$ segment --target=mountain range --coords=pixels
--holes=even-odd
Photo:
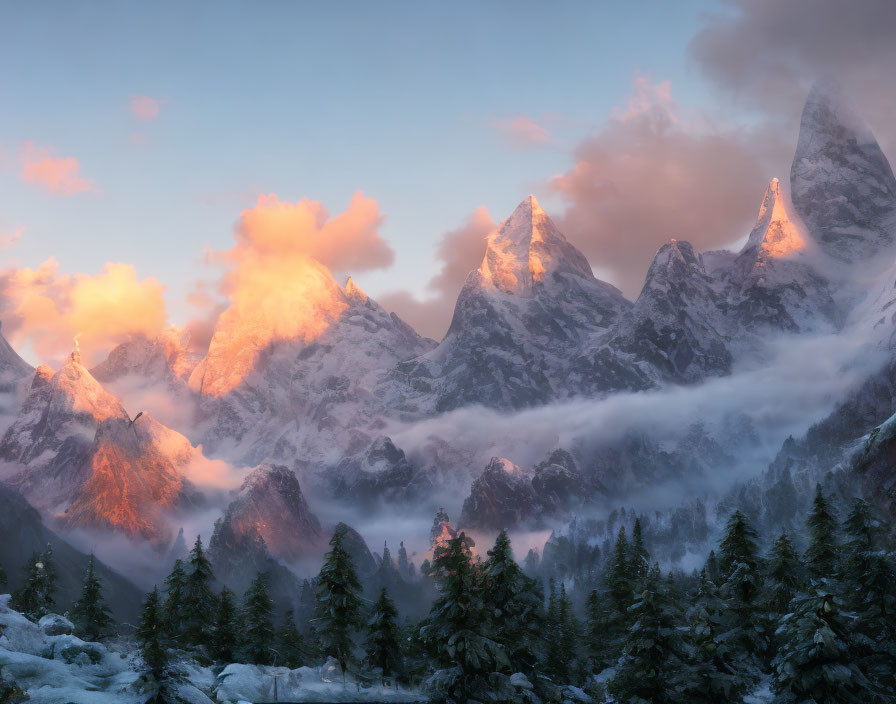
[[[892,357],[889,346],[896,317],[896,178],[871,133],[831,85],[812,89],[805,106],[787,195],[777,177],[757,186],[758,219],[737,250],[697,251],[681,232],[658,248],[636,301],[595,277],[587,260],[530,195],[485,239],[481,266],[468,274],[442,341],[428,340],[368,296],[351,278],[341,285],[324,265],[309,259],[296,274],[301,303],[284,316],[282,304],[249,311],[234,304],[220,315],[208,348],[197,353],[185,332],[173,329],[154,339],[135,337],[112,350],[105,361],[88,371],[76,350],[62,369],[30,368],[0,336],[0,396],[10,420],[0,443],[0,479],[27,499],[57,531],[83,530],[118,533],[163,551],[171,545],[178,526],[211,507],[219,514],[211,545],[218,562],[293,563],[321,547],[329,528],[314,514],[315,502],[333,501],[371,511],[384,504],[406,511],[436,504],[446,486],[464,497],[460,527],[488,530],[514,526],[546,526],[596,501],[610,501],[668,480],[706,477],[744,448],[760,444],[748,420],[718,429],[731,419],[712,418],[706,427],[682,427],[672,443],[623,427],[613,441],[597,442],[587,433],[561,439],[535,463],[513,462],[518,436],[488,438],[501,455],[483,459],[484,447],[461,447],[434,429],[465,412],[519,414],[567,404],[698,386],[760,364],[782,340],[819,336],[865,336]],[[861,407],[862,388],[855,388],[827,423],[839,431],[786,443],[766,474],[741,493],[763,496],[785,470],[818,476],[832,468],[820,447],[837,447],[836,456],[860,472],[865,491],[896,507],[892,463],[896,394],[885,372],[872,371],[868,384],[887,387],[872,408]],[[191,480],[190,465],[211,457],[240,467],[243,479],[222,501]],[[131,402],[148,389],[191,411],[189,423],[170,429]],[[423,436],[401,446],[419,427]]]

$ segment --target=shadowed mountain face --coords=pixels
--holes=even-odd
[[[536,405],[572,393],[567,384],[571,360],[589,336],[605,330],[632,306],[616,288],[595,278],[585,257],[567,241],[531,195],[487,239],[486,250],[481,267],[470,273],[458,299],[449,332],[435,350],[398,366],[393,378],[407,385],[408,407],[424,414],[449,410],[475,403],[501,409],[513,409]]]
[[[58,590],[56,601],[62,611],[68,608],[74,600],[80,597],[82,581],[89,557],[75,549],[46,527],[35,509],[30,506],[20,494],[0,485],[0,551],[0,562],[4,567],[9,579],[8,590],[14,590],[21,584],[24,568],[33,554],[42,552],[48,544],[52,545],[58,576]],[[101,582],[105,598],[117,620],[128,623],[135,623],[139,617],[143,592],[100,561],[96,562],[96,573]]]
[[[868,262],[874,257],[885,252],[892,254],[896,230],[896,177],[873,135],[863,120],[850,109],[838,86],[820,83],[810,91],[802,116],[799,139],[791,171],[792,198],[797,211],[821,249],[834,258],[850,263]]]

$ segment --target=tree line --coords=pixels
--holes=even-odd
[[[645,546],[640,520],[635,521],[630,538],[624,526],[584,603],[574,603],[564,581],[533,579],[514,559],[509,537],[503,530],[485,556],[474,555],[474,542],[464,533],[437,546],[420,579],[432,580],[437,595],[424,619],[399,623],[398,610],[384,586],[372,602],[366,600],[340,523],[314,583],[315,607],[306,623],[298,624],[292,611],[276,620],[266,574],[258,574],[240,601],[227,587],[214,591],[214,574],[198,537],[186,561],[177,561],[161,589],[155,588],[147,596],[136,635],[148,676],[161,685],[175,676],[178,649],[211,663],[241,662],[296,667],[334,658],[342,671],[381,681],[424,685],[434,701],[484,700],[513,681],[551,701],[563,685],[581,686],[598,701],[608,694],[625,704],[738,702],[762,680],[769,680],[779,702],[896,702],[896,565],[890,533],[863,500],[856,499],[842,525],[819,486],[807,521],[808,547],[801,556],[787,532],[777,537],[765,555],[760,550],[760,537],[740,510],[730,516],[721,542],[695,574],[662,573]],[[10,604],[33,619],[53,609],[54,574],[51,550],[33,558]],[[69,613],[80,634],[99,639],[110,632],[111,624],[90,559],[81,596]]]

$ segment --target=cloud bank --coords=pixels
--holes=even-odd
[[[167,317],[164,299],[164,286],[154,278],[138,279],[134,266],[122,263],[107,263],[100,274],[61,274],[57,260],[50,258],[36,268],[8,269],[0,273],[0,315],[3,321],[3,334],[16,346],[29,345],[40,361],[57,366],[73,348],[73,340],[77,334],[85,364],[98,363],[110,348],[139,333],[151,338],[163,330]]]

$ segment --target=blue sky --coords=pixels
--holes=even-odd
[[[531,190],[550,212],[563,206],[542,189],[546,179],[571,167],[573,146],[625,102],[637,74],[670,81],[681,104],[709,107],[711,96],[686,50],[708,2],[591,2],[257,3],[2,3],[0,52],[0,230],[24,229],[20,243],[2,253],[9,260],[32,266],[53,255],[64,272],[97,273],[107,260],[135,264],[140,277],[155,276],[166,285],[169,310],[175,322],[186,316],[184,297],[203,272],[203,249],[231,247],[233,222],[262,193],[319,200],[334,214],[344,209],[357,188],[376,200],[387,219],[379,231],[397,253],[393,267],[356,277],[370,293],[401,287],[420,292],[435,270],[434,248],[442,233],[457,226],[480,204],[499,221]],[[97,190],[59,198],[19,179],[18,154],[28,140],[78,160],[81,175]],[[494,124],[523,114],[549,128],[551,142],[524,150],[508,142]],[[142,94],[162,101],[158,118],[143,124],[129,112],[129,100]]]

